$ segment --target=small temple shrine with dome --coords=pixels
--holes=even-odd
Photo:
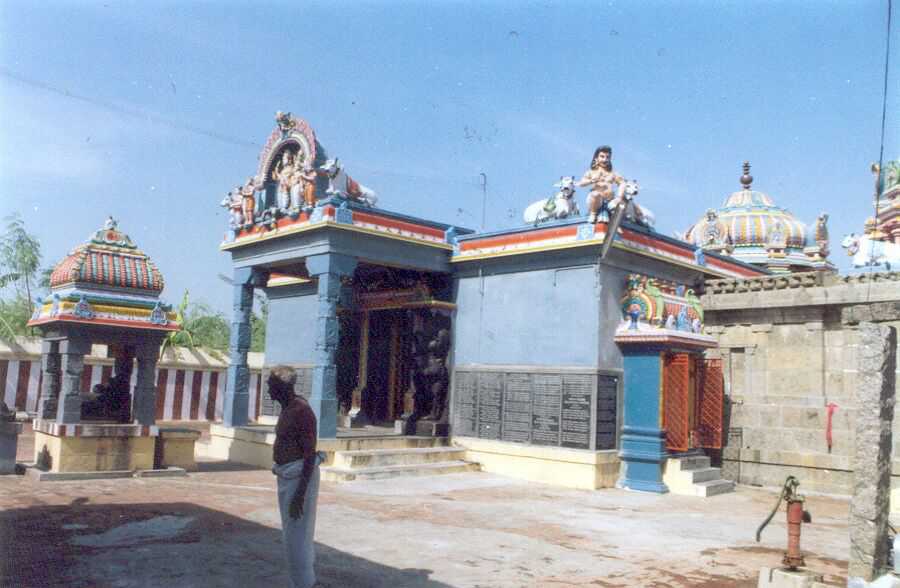
[[[35,460],[40,468],[54,474],[99,471],[127,471],[153,469],[156,428],[156,369],[160,347],[167,334],[179,329],[175,315],[159,298],[164,286],[163,276],[150,258],[109,218],[103,227],[56,265],[51,275],[49,296],[39,301],[28,325],[40,330],[42,337],[42,393],[35,422]],[[116,364],[110,378],[88,391],[83,377],[84,358],[91,353],[93,344],[105,344]]]
[[[786,273],[816,270],[834,270],[833,264],[828,260],[829,244],[827,224],[828,216],[823,212],[811,227],[800,221],[786,209],[776,205],[768,194],[752,189],[753,178],[750,174],[750,163],[745,161],[740,179],[742,188],[729,196],[720,208],[707,210],[704,216],[685,232],[684,239],[707,252],[711,251],[727,255],[774,273]]]

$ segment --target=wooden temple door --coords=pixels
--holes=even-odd
[[[706,359],[698,358],[698,382],[696,404],[696,427],[694,431],[695,444],[699,447],[713,449],[721,449],[723,444],[724,398],[724,383],[721,359]]]
[[[663,369],[663,399],[662,426],[666,432],[666,450],[677,452],[686,451],[690,448],[690,415],[691,401],[690,355],[686,353],[665,354]]]

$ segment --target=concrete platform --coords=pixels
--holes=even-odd
[[[786,535],[783,515],[772,521],[759,544],[754,542],[754,530],[769,513],[776,498],[775,492],[738,486],[734,493],[711,500],[669,494],[656,495],[612,489],[594,491],[564,488],[510,479],[487,472],[321,484],[316,533],[318,574],[324,588],[500,588],[649,587],[756,588],[760,568],[780,566]],[[234,463],[201,461],[196,472],[182,478],[138,478],[40,483],[23,476],[0,476],[0,587],[84,588],[95,587],[235,588],[286,585],[274,477],[268,470]],[[806,504],[816,522],[804,526],[802,545],[808,567],[822,574],[826,586],[846,586],[848,500],[810,495]]]

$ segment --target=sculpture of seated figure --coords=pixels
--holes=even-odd
[[[95,385],[91,394],[83,401],[81,409],[81,420],[113,420],[120,423],[130,422],[130,377],[124,374],[117,374],[106,384],[99,384]]]

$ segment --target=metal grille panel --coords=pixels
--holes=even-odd
[[[671,451],[687,451],[689,447],[689,387],[690,383],[689,366],[690,357],[686,354],[670,354],[665,357],[664,370],[664,394],[663,426],[666,431],[666,448]]]
[[[705,448],[722,449],[723,433],[724,383],[721,359],[706,359],[700,364],[697,409],[697,427],[695,434],[698,446]]]

